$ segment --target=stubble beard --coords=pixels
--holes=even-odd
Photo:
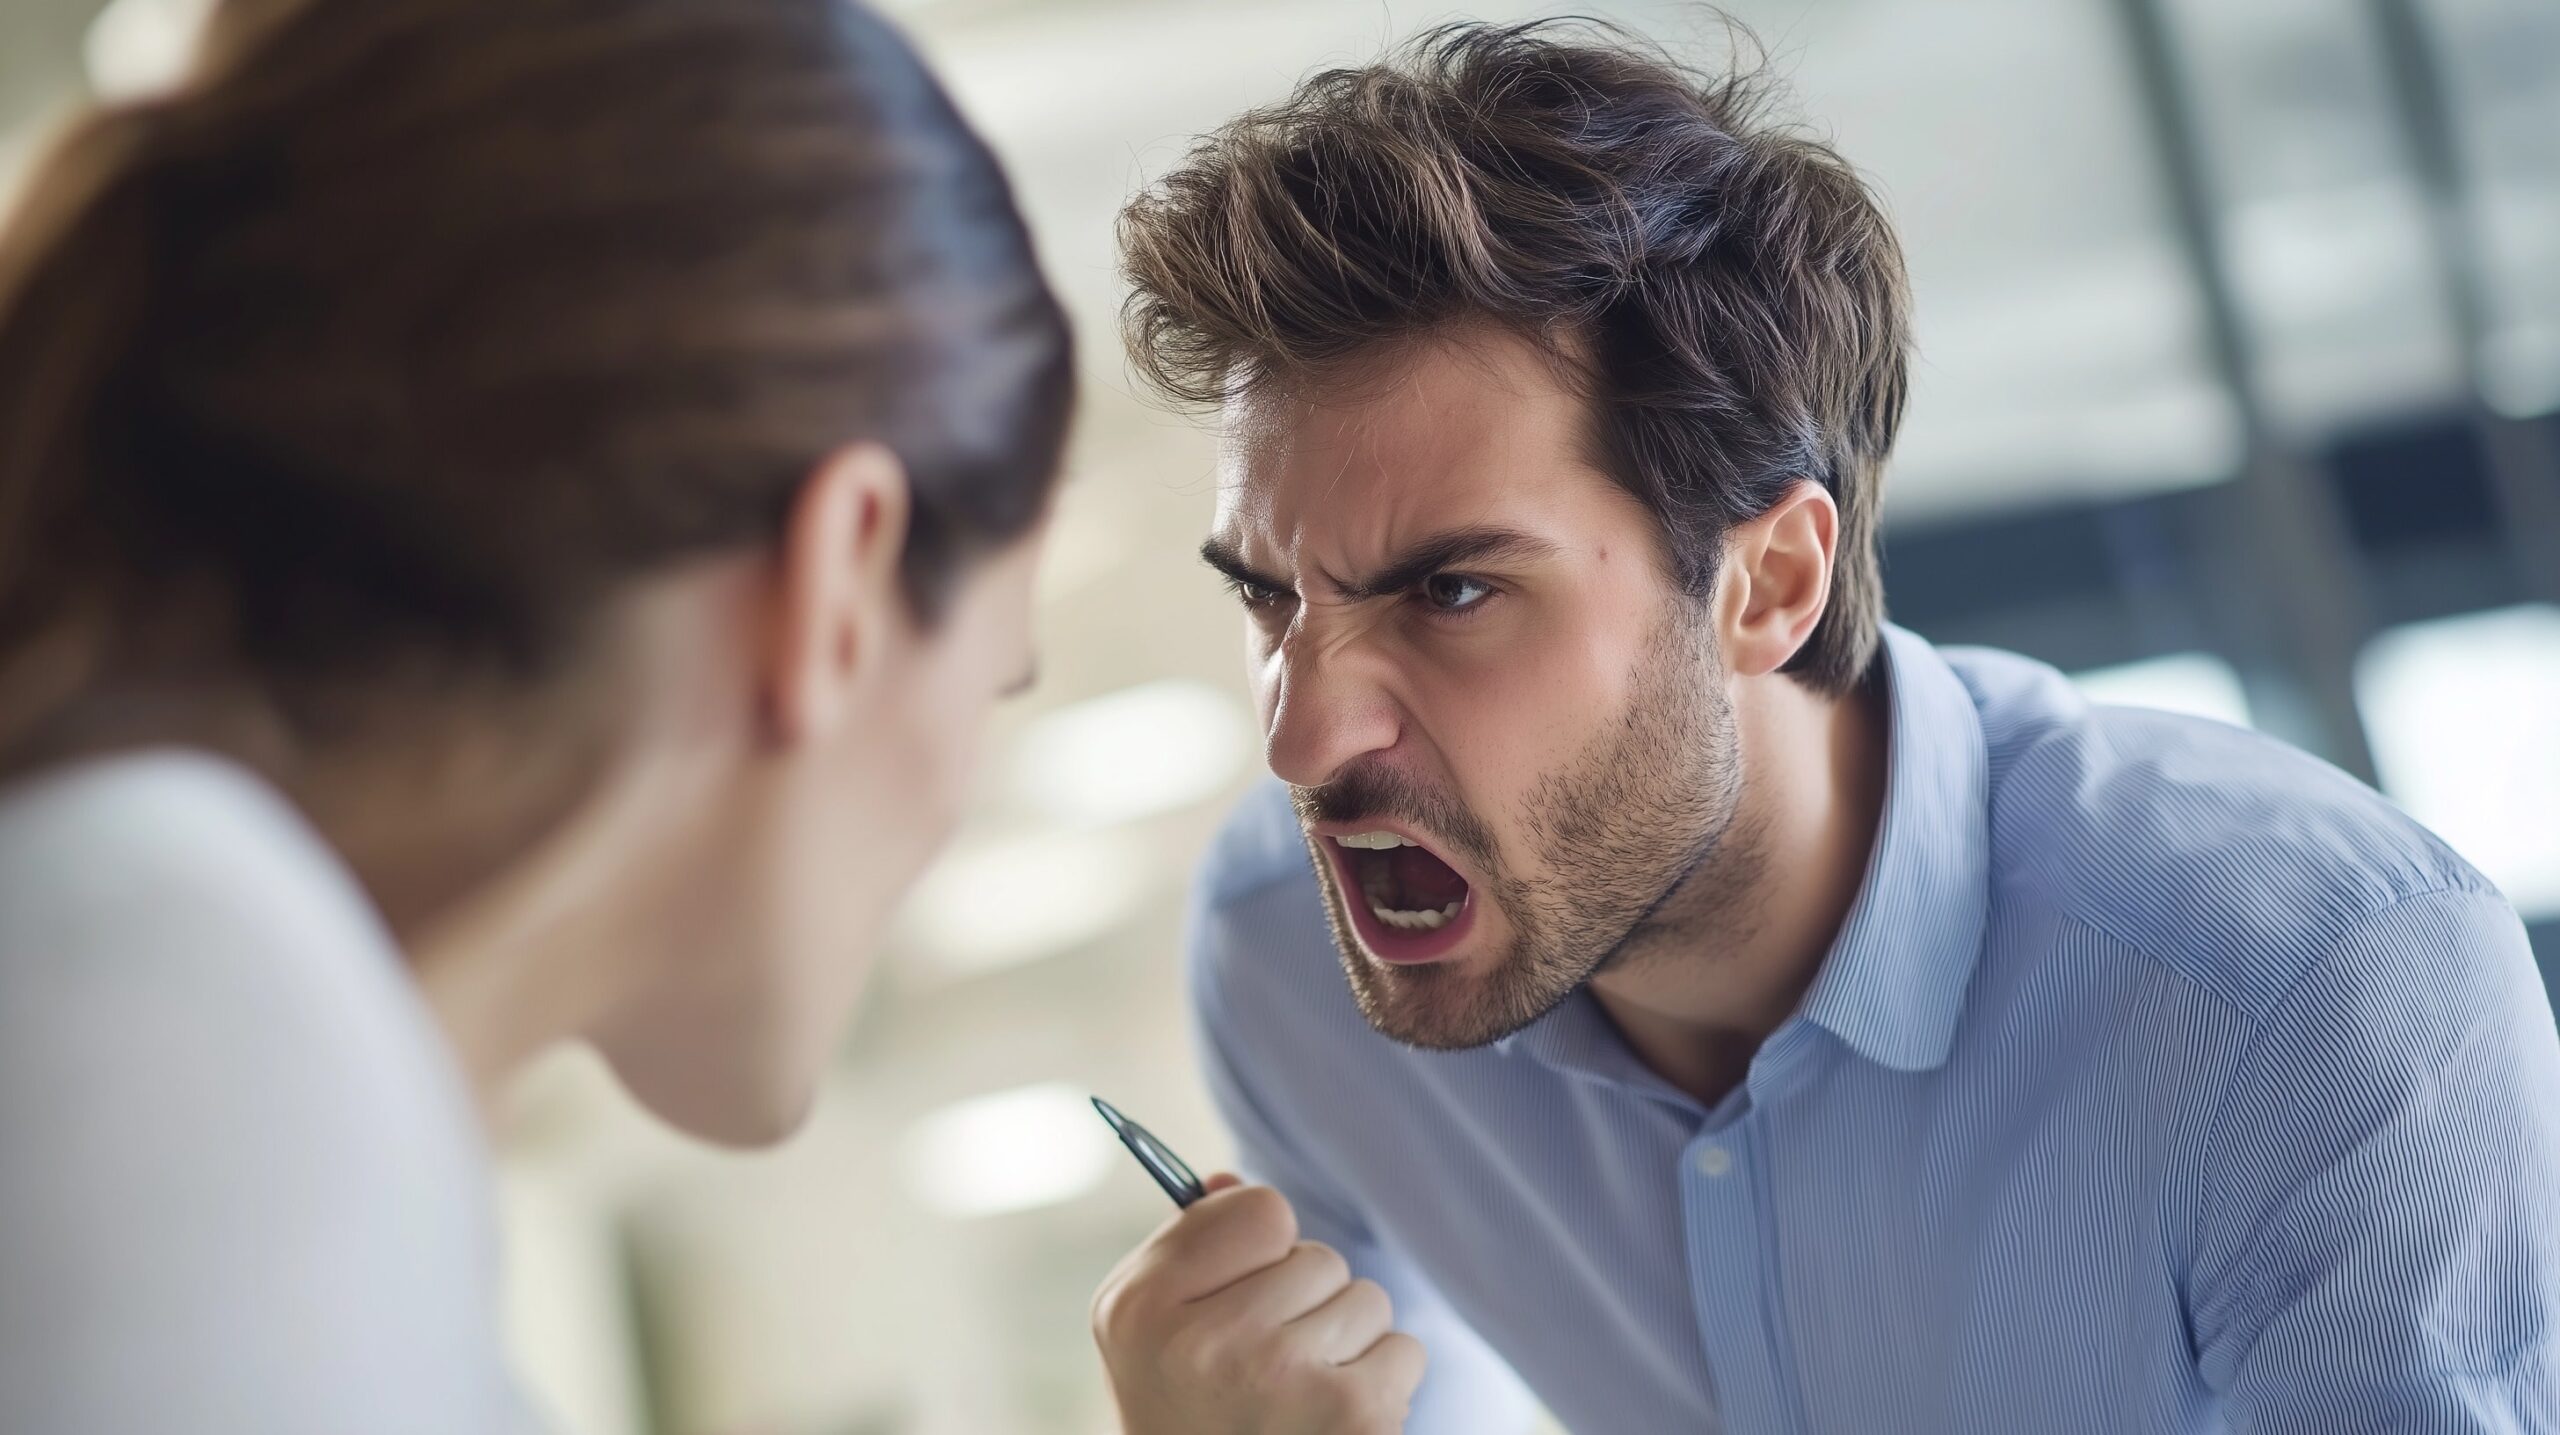
[[[1510,943],[1494,957],[1395,967],[1362,952],[1333,864],[1310,845],[1339,955],[1361,1013],[1380,1034],[1418,1049],[1461,1050],[1487,1045],[1534,1023],[1597,974],[1664,960],[1692,960],[1749,921],[1763,862],[1752,824],[1741,820],[1742,776],[1734,719],[1711,634],[1695,616],[1678,612],[1652,638],[1626,710],[1572,759],[1534,784],[1523,805],[1522,840],[1539,855],[1545,876],[1529,880],[1506,872],[1488,828],[1452,800],[1392,778],[1357,774],[1319,790],[1292,790],[1302,818],[1401,817],[1462,852],[1486,881],[1473,900],[1493,900],[1513,928]]]

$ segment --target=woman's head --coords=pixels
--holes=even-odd
[[[410,851],[377,801],[314,799],[398,921],[426,921],[522,874],[510,866],[575,828],[604,873],[549,881],[556,935],[628,946],[616,959],[653,979],[617,999],[591,1032],[649,1102],[708,1135],[756,1136],[795,1117],[883,909],[947,830],[985,705],[1022,670],[1029,572],[1071,405],[1070,342],[999,169],[900,36],[846,0],[254,0],[225,12],[196,80],[150,105],[94,117],[34,179],[0,272],[0,752],[71,748],[137,700],[249,694],[281,751],[314,770],[390,770],[456,746],[502,750],[540,779],[478,863],[364,857]],[[508,808],[503,793],[437,793],[458,807]]]

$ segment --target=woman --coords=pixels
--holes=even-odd
[[[749,1145],[792,1130],[857,995],[870,934],[949,829],[989,702],[1026,679],[1029,584],[1070,404],[1069,338],[996,165],[901,39],[842,0],[311,0],[230,5],[188,85],[146,106],[93,115],[34,178],[0,253],[0,1431],[470,1432],[519,1423],[494,1339],[484,1154],[474,1119],[533,1054],[568,1039],[595,1043],[639,1100],[689,1133]]]

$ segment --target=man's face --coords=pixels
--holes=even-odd
[[[1585,456],[1583,405],[1524,341],[1480,332],[1462,341],[1415,346],[1323,394],[1255,394],[1230,404],[1217,522],[1206,555],[1232,579],[1248,612],[1248,648],[1272,770],[1292,785],[1354,994],[1382,1034],[1432,1049],[1475,1047],[1526,1026],[1590,976],[1695,922],[1711,926],[1746,883],[1748,842],[1726,843],[1742,791],[1731,706],[1707,608],[1678,593],[1665,569],[1655,519]]]

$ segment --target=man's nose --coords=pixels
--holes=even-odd
[[[1331,641],[1301,622],[1284,637],[1267,671],[1264,698],[1267,762],[1273,774],[1298,787],[1321,787],[1361,757],[1393,747],[1402,725],[1398,707],[1380,679],[1375,657],[1356,641]]]

